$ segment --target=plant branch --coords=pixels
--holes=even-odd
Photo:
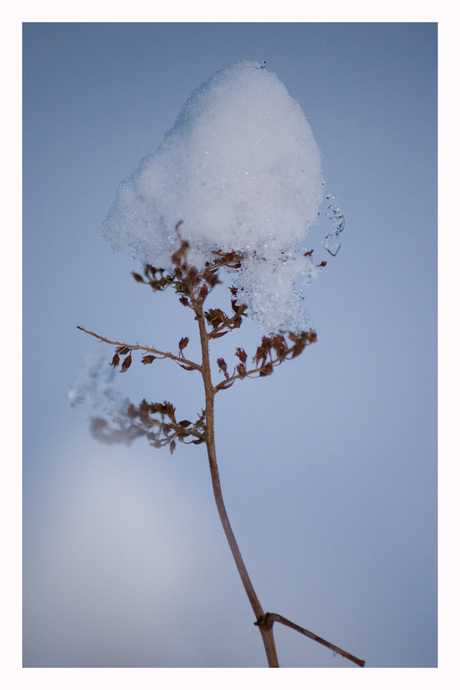
[[[266,625],[271,623],[278,622],[299,632],[330,649],[335,653],[341,655],[357,665],[361,667],[365,667],[365,661],[361,660],[329,642],[313,633],[301,627],[276,613],[271,613],[267,612],[264,617],[258,620],[255,625]]]
[[[156,358],[173,360],[186,370],[198,370],[202,377],[205,395],[205,406],[194,425],[187,419],[177,421],[174,407],[170,402],[147,403],[144,399],[139,406],[130,405],[126,413],[131,425],[120,429],[110,430],[105,419],[93,420],[93,434],[104,442],[129,442],[140,435],[145,435],[153,447],[159,448],[168,444],[172,454],[177,440],[186,443],[206,443],[213,493],[220,520],[242,583],[256,618],[255,624],[261,633],[269,667],[279,667],[272,625],[277,622],[295,630],[362,667],[365,662],[278,614],[264,612],[251,581],[229,520],[223,497],[217,461],[214,428],[214,403],[217,392],[228,388],[238,379],[270,376],[274,367],[301,354],[305,347],[317,340],[316,332],[312,331],[264,336],[252,360],[254,368],[247,368],[248,355],[241,347],[235,353],[239,361],[231,376],[224,358],[217,359],[219,370],[226,377],[215,386],[212,382],[209,349],[209,343],[241,325],[246,309],[245,305],[238,304],[236,288],[231,287],[233,316],[215,308],[204,311],[205,298],[218,282],[217,272],[219,267],[239,268],[241,259],[236,253],[212,252],[216,257],[201,273],[194,267],[188,265],[187,256],[188,243],[179,236],[179,223],[175,226],[181,247],[171,256],[174,267],[172,275],[148,265],[144,270],[145,278],[133,272],[136,281],[150,285],[154,291],[162,291],[172,285],[180,295],[179,301],[194,311],[199,330],[202,359],[201,365],[186,359],[183,352],[189,342],[189,337],[184,337],[178,342],[179,355],[146,346],[128,344],[108,339],[80,326],[79,329],[103,342],[117,347],[111,366],[118,366],[122,355],[121,373],[127,371],[132,361],[131,352],[137,350],[146,353],[142,359],[143,364],[152,363]],[[162,419],[154,418],[152,414],[159,414]]]
[[[138,345],[140,344],[133,345],[111,340],[86,329],[81,326],[77,326],[77,328],[94,337],[98,338],[99,342],[102,342],[124,348],[128,351],[138,350],[153,354],[161,358],[168,358],[184,366],[184,364],[192,369],[201,370],[201,366],[194,362],[185,358],[181,350],[181,355],[177,356],[169,352],[164,352],[154,348]]]
[[[220,371],[224,373],[225,378],[214,387],[215,392],[229,388],[237,379],[265,377],[273,373],[273,368],[300,355],[306,346],[317,341],[317,334],[313,331],[306,331],[299,334],[290,332],[287,338],[293,342],[290,346],[282,334],[278,334],[271,337],[263,336],[261,344],[252,360],[256,365],[253,369],[247,369],[247,355],[243,349],[238,348],[236,354],[240,362],[234,370],[232,375],[228,374],[226,361],[221,358],[217,360]]]
[[[206,330],[205,321],[202,306],[199,302],[194,301],[194,307],[198,321],[203,358],[201,372],[205,389],[206,407],[206,441],[213,491],[216,505],[223,529],[239,574],[250,603],[257,620],[263,618],[264,612],[253,586],[244,562],[229,520],[224,501],[221,487],[216,454],[214,431],[214,405],[215,391],[212,384],[209,354],[209,335]],[[268,661],[269,667],[279,667],[272,629],[272,625],[259,625]]]
[[[258,378],[264,376],[264,367],[259,367],[249,370],[244,369],[224,379],[220,382],[214,388],[215,392],[228,388],[236,381],[247,377],[250,378]],[[278,360],[270,362],[272,367],[277,366],[281,364],[283,360]],[[241,368],[242,365],[237,365]]]

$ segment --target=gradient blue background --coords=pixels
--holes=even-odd
[[[328,191],[338,194],[346,219],[343,247],[306,295],[319,342],[265,380],[239,382],[217,398],[217,440],[223,488],[231,520],[261,603],[367,661],[368,667],[431,667],[437,665],[436,424],[436,115],[436,24],[24,24],[24,322],[24,666],[33,667],[258,667],[266,665],[261,640],[218,521],[203,447],[179,447],[173,457],[140,441],[130,447],[103,447],[89,437],[84,410],[69,410],[66,395],[88,352],[113,352],[75,329],[79,323],[110,338],[171,348],[194,328],[172,295],[154,295],[134,281],[129,272],[140,268],[124,254],[113,254],[100,229],[121,180],[130,175],[143,155],[156,149],[191,91],[217,70],[237,59],[265,60],[305,111],[321,150]],[[170,363],[161,361],[149,368],[137,364],[119,378],[120,389],[133,399],[171,400],[187,418],[203,406],[199,380]],[[291,630],[275,628],[282,667],[345,667],[351,664]],[[215,357],[231,354],[237,344],[253,352],[260,336],[250,324],[227,344],[216,340]]]

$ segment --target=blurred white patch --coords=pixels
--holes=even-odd
[[[217,521],[211,494],[206,465],[193,468],[197,485],[185,467],[170,465],[169,454],[138,448],[132,462],[125,447],[105,448],[83,439],[77,447],[72,437],[53,448],[53,457],[60,459],[60,469],[55,469],[52,480],[37,486],[35,491],[43,495],[33,521],[28,517],[25,527],[24,593],[24,666],[99,666],[169,666],[182,656],[185,665],[200,665],[210,652],[206,640],[210,629],[220,624],[219,606],[224,606],[228,590],[239,600],[240,584],[231,566],[226,544]],[[220,645],[210,653],[218,659]],[[246,603],[241,595],[241,606],[246,615]],[[232,648],[228,642],[221,651]]]

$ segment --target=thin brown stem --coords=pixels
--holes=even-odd
[[[223,498],[217,462],[214,431],[214,405],[215,391],[212,383],[209,356],[209,336],[206,330],[204,317],[201,305],[195,301],[195,310],[199,326],[203,361],[202,359],[201,372],[205,389],[206,407],[206,441],[209,465],[211,475],[213,491],[219,516],[232,554],[243,585],[257,620],[258,621],[264,620],[265,614],[254,589],[230,523]],[[273,624],[270,620],[265,624],[260,624],[259,629],[262,636],[269,667],[279,667],[272,628]]]
[[[330,649],[336,654],[340,655],[361,667],[365,667],[365,661],[360,659],[313,633],[301,627],[276,613],[271,613],[267,612],[263,620],[257,623],[259,626],[262,622],[265,624],[272,622],[278,622],[297,631],[324,646]]]
[[[78,329],[96,338],[100,341],[110,345],[114,345],[120,347],[124,347],[128,350],[133,351],[138,350],[153,354],[161,358],[166,358],[177,362],[181,365],[185,365],[193,369],[200,370],[201,368],[199,364],[187,359],[182,355],[175,355],[169,352],[165,352],[151,347],[139,345],[140,344],[132,345],[117,341],[110,340],[89,330],[88,330],[81,326],[77,326]]]
[[[240,374],[234,374],[224,379],[214,387],[215,392],[228,388],[233,383],[238,380],[245,378],[259,378],[261,374],[260,373],[263,367],[259,367],[252,369],[245,371],[243,376]],[[277,360],[269,363],[274,367],[282,364],[282,360]]]
[[[227,375],[227,365],[222,358],[216,361],[226,378],[214,387],[212,382],[209,352],[209,341],[239,327],[245,308],[236,307],[233,302],[234,316],[230,319],[220,310],[203,311],[203,305],[207,295],[216,282],[213,278],[217,266],[224,265],[237,268],[239,257],[233,252],[228,254],[216,253],[219,257],[201,276],[196,269],[187,265],[187,242],[181,241],[180,249],[172,257],[175,268],[175,278],[167,279],[168,284],[174,282],[181,295],[180,302],[193,309],[198,323],[202,356],[201,364],[186,359],[182,354],[189,341],[183,337],[179,343],[179,356],[146,346],[128,344],[108,339],[80,326],[79,329],[103,342],[118,347],[111,366],[118,366],[120,354],[125,355],[120,372],[126,371],[131,364],[131,351],[138,350],[148,353],[142,360],[144,364],[151,363],[155,358],[175,360],[183,369],[200,371],[205,389],[205,409],[193,428],[187,420],[177,423],[174,414],[174,407],[169,403],[148,405],[144,400],[138,411],[135,407],[133,418],[139,416],[144,425],[133,423],[133,427],[141,432],[154,426],[158,426],[166,438],[158,439],[158,434],[153,434],[157,447],[168,444],[172,453],[175,446],[175,438],[183,442],[187,436],[195,436],[193,443],[206,442],[208,459],[214,496],[221,523],[240,577],[256,619],[255,625],[260,629],[269,667],[279,667],[273,631],[274,622],[278,622],[301,633],[362,667],[366,663],[318,636],[277,614],[264,612],[251,581],[230,523],[223,498],[217,462],[214,429],[214,402],[216,393],[232,385],[237,378],[271,375],[274,366],[299,355],[306,345],[316,341],[316,335],[313,331],[288,334],[294,345],[289,345],[282,335],[268,337],[264,336],[253,360],[257,367],[246,370],[246,353],[239,347],[236,353],[240,361],[232,376]],[[153,275],[149,282],[155,290],[163,288],[163,271],[160,280],[156,278],[157,269],[152,269]],[[161,421],[150,417],[148,411],[162,413]],[[141,416],[146,411],[143,406],[147,407],[147,420]],[[163,419],[165,413],[171,421],[165,423]],[[206,320],[211,327],[209,333],[206,328]],[[204,278],[208,285],[199,282]],[[104,429],[103,440],[107,440]],[[170,407],[169,413],[165,405]],[[197,429],[204,429],[203,433]]]

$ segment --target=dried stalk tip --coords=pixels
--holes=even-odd
[[[123,356],[120,372],[126,372],[132,364],[132,351],[143,350],[142,364],[150,364],[156,359],[170,358],[188,371],[199,370],[205,383],[206,411],[202,410],[195,423],[187,419],[176,421],[176,407],[169,401],[149,403],[144,399],[137,408],[131,404],[109,423],[106,419],[93,419],[91,430],[94,436],[105,443],[128,443],[140,436],[145,436],[152,447],[159,448],[169,446],[170,455],[174,453],[178,442],[189,444],[207,443],[214,486],[218,486],[218,473],[215,455],[213,417],[214,395],[220,390],[229,388],[236,380],[251,377],[265,377],[272,374],[276,366],[299,355],[307,345],[317,341],[315,331],[289,332],[286,337],[281,333],[263,337],[252,360],[255,366],[251,369],[246,351],[239,346],[235,351],[238,362],[230,376],[226,362],[221,356],[216,362],[224,379],[213,388],[209,363],[209,339],[225,336],[232,329],[239,328],[246,313],[246,306],[238,303],[238,288],[231,287],[231,305],[233,314],[230,318],[222,309],[214,308],[204,312],[203,305],[209,293],[218,282],[217,274],[220,267],[240,268],[242,259],[234,252],[213,252],[216,258],[200,272],[187,261],[188,243],[179,236],[180,222],[175,226],[181,247],[172,255],[173,271],[171,276],[149,264],[144,267],[144,278],[136,272],[132,274],[136,281],[150,285],[155,292],[173,286],[178,294],[180,303],[192,309],[199,324],[202,353],[201,365],[186,359],[183,352],[189,343],[189,337],[183,336],[178,343],[179,355],[160,351],[154,348],[111,341],[83,328],[79,328],[104,342],[117,347],[111,363],[112,367],[118,367]],[[272,631],[274,622],[281,623],[313,639],[361,666],[364,662],[277,614],[269,613],[258,615],[262,610],[240,555],[229,523],[222,518],[225,511],[222,496],[215,491],[215,495],[224,528],[236,563],[257,618],[256,624],[261,629],[265,644],[270,639],[270,645],[265,645],[270,667],[278,666]],[[304,256],[311,256],[311,251]]]

